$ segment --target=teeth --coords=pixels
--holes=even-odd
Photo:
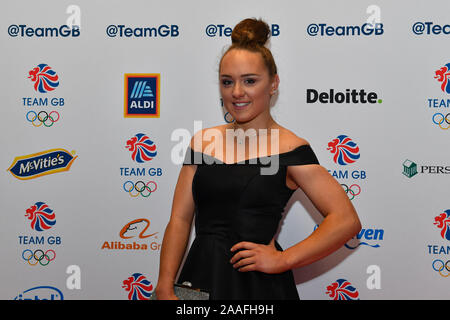
[[[245,103],[234,103],[234,105],[238,106],[236,107],[241,107],[245,106],[249,104],[249,102]]]

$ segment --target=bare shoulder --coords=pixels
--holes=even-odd
[[[309,145],[309,143],[306,139],[299,137],[294,133],[290,130],[281,126],[279,126],[279,135],[280,145],[279,149],[280,153],[288,152],[295,149],[300,146],[305,145]]]
[[[200,130],[194,133],[193,137],[191,139],[190,144],[190,148],[195,151],[198,152],[203,152],[204,148],[207,144],[211,143],[211,137],[213,137],[217,135],[221,136],[225,129],[227,125],[226,124],[224,125],[220,125],[208,128],[203,128]]]

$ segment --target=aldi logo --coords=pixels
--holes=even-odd
[[[159,118],[160,114],[160,74],[125,74],[124,79],[124,117],[141,118],[150,117]]]

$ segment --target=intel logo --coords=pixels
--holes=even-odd
[[[14,300],[64,300],[64,297],[62,292],[58,289],[54,287],[48,286],[39,286],[37,287],[31,288],[25,291],[14,298]]]

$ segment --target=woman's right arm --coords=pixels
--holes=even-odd
[[[192,182],[197,166],[195,165],[183,165],[181,169],[175,189],[170,220],[166,228],[161,249],[159,274],[158,283],[155,290],[156,296],[158,300],[168,300],[177,299],[174,293],[173,287],[177,273],[186,249],[188,243],[195,207],[192,192]]]

